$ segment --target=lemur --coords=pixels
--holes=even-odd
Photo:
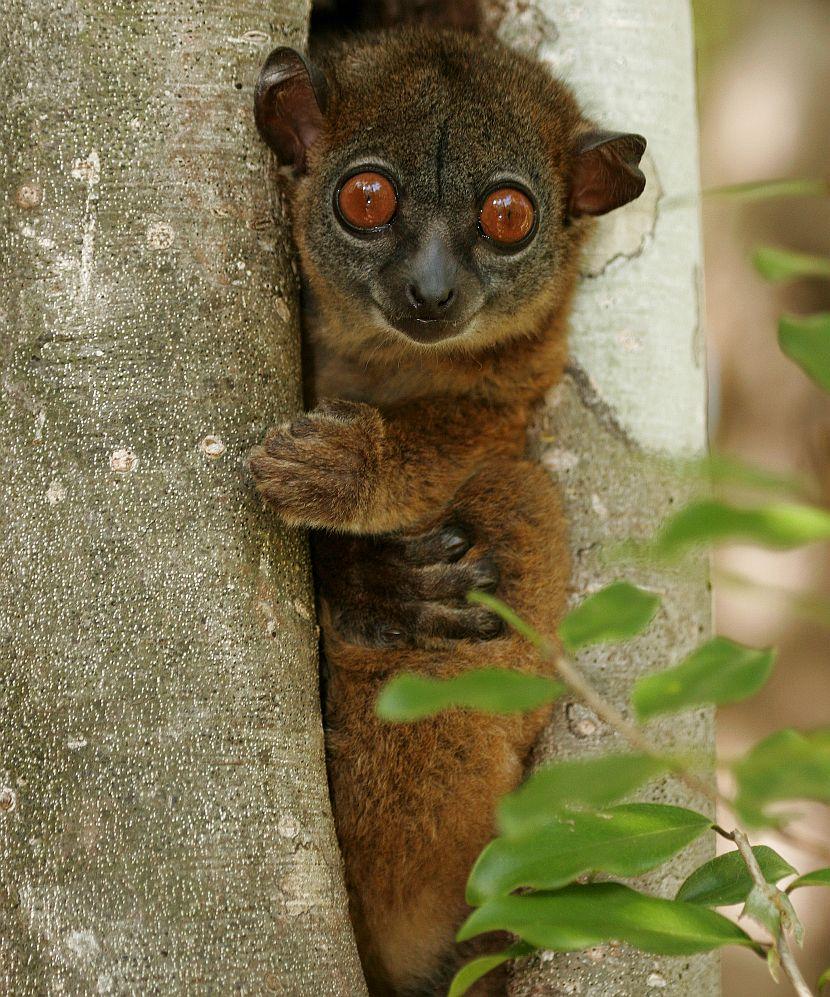
[[[624,205],[643,192],[642,136],[600,130],[582,113],[572,93],[537,61],[469,33],[413,28],[355,36],[324,51],[314,62],[295,50],[280,47],[267,58],[256,89],[255,114],[261,134],[293,176],[289,202],[303,275],[307,413],[270,431],[250,462],[260,492],[287,523],[311,529],[320,607],[326,681],[325,714],[330,787],[358,945],[371,994],[439,994],[465,953],[453,940],[466,911],[463,888],[473,860],[493,834],[495,803],[522,780],[526,758],[549,712],[493,717],[459,709],[411,725],[382,723],[373,706],[387,679],[403,671],[446,677],[484,665],[544,673],[551,667],[486,609],[464,602],[469,588],[490,589],[543,633],[553,633],[564,608],[569,569],[564,516],[550,476],[524,456],[526,428],[534,406],[561,377],[566,358],[566,324],[581,253],[594,217]]]

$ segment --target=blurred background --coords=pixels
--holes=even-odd
[[[830,310],[830,282],[815,280],[782,287],[766,283],[751,267],[752,250],[762,244],[830,256],[830,198],[804,197],[757,201],[715,195],[703,199],[705,270],[711,379],[711,434],[714,448],[773,470],[804,475],[816,481],[823,501],[830,504],[830,399],[779,351],[775,337],[779,315]],[[694,0],[698,54],[703,189],[769,178],[830,179],[830,2],[826,0]],[[822,726],[830,722],[830,619],[820,603],[804,607],[784,592],[805,593],[830,601],[830,564],[826,544],[786,555],[736,548],[720,553],[713,564],[717,631],[750,645],[777,645],[780,657],[774,676],[761,695],[719,713],[720,754],[731,757],[776,728]],[[796,901],[808,932],[802,966],[811,985],[830,962],[830,903],[826,889],[803,890]],[[730,949],[724,957],[724,995],[761,997],[788,992],[788,983],[775,984],[759,959]],[[771,838],[766,841],[801,870],[827,864]],[[810,835],[830,841],[830,820],[816,809],[801,824]],[[750,578],[770,588],[741,585],[735,576]]]

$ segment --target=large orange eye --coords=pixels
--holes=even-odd
[[[535,209],[528,195],[518,189],[506,187],[494,190],[485,197],[479,216],[480,227],[484,234],[495,242],[506,246],[518,244],[528,236],[533,228],[535,219]]]
[[[380,173],[367,171],[349,177],[342,185],[337,196],[338,209],[343,219],[354,228],[365,230],[377,229],[389,223],[395,215],[397,204],[396,190],[390,180]]]

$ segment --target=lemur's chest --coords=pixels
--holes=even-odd
[[[413,358],[377,343],[368,343],[365,351],[341,352],[330,348],[316,336],[306,333],[303,350],[307,404],[312,404],[324,398],[340,398],[373,404],[382,409],[428,398],[446,397],[448,402],[475,393],[476,378],[465,365],[448,359],[439,365],[427,357]]]

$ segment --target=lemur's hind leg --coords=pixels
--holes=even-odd
[[[489,715],[458,709],[416,723],[392,724],[377,719],[374,708],[379,691],[392,675],[408,671],[446,678],[475,667],[499,667],[547,673],[550,667],[527,642],[510,630],[487,642],[465,639],[428,649],[369,647],[344,638],[333,625],[336,607],[324,617],[324,650],[328,665],[326,711],[330,782],[360,951],[380,994],[416,992],[462,958],[453,938],[467,911],[464,899],[465,883],[473,861],[493,833],[496,801],[521,781],[528,752],[549,712],[544,708],[528,715]],[[486,553],[500,567],[496,594],[542,632],[552,634],[564,607],[568,569],[563,522],[556,493],[541,467],[525,462],[504,460],[473,476],[460,490],[452,503],[451,516],[468,529],[474,542],[468,556]]]

